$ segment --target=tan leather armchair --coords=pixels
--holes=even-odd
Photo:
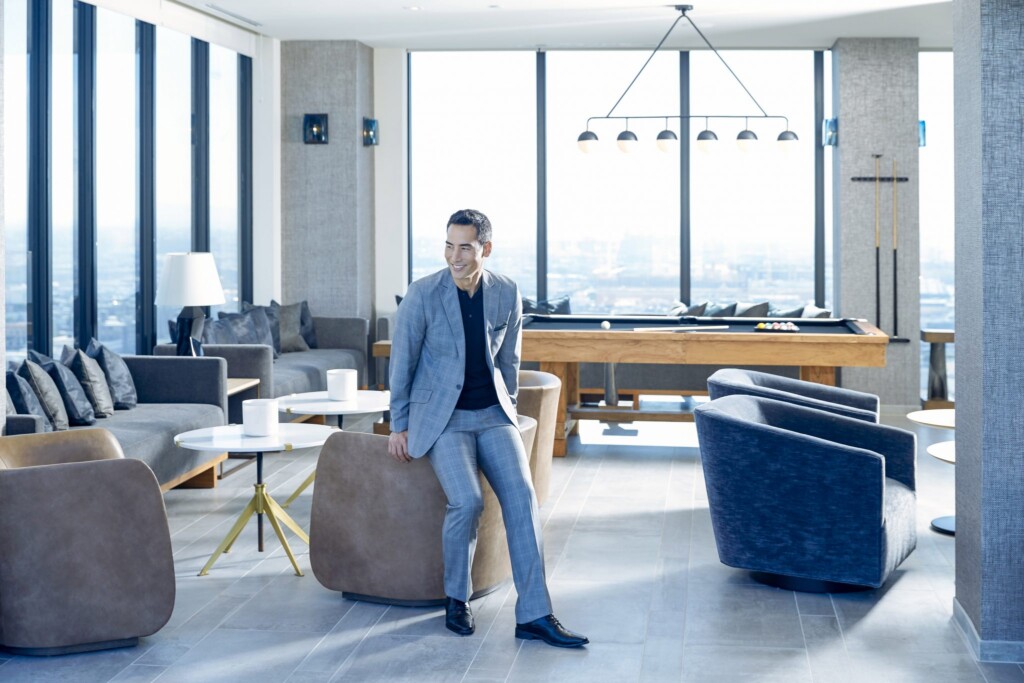
[[[19,654],[48,655],[136,645],[139,637],[156,633],[168,620],[175,604],[175,581],[170,536],[161,492],[153,471],[140,460],[125,459],[117,440],[105,429],[88,429],[0,438],[0,646]]]
[[[530,457],[530,464],[538,505],[542,505],[548,500],[559,395],[561,389],[561,382],[554,374],[539,371],[523,370],[519,374],[519,391],[517,409],[519,414],[531,417],[538,422],[537,435]]]
[[[430,463],[424,457],[405,464],[396,462],[387,452],[387,436],[341,431],[331,436],[323,446],[317,466],[317,481],[312,504],[310,535],[310,561],[315,578],[326,588],[342,592],[345,598],[410,606],[442,604],[444,597],[441,533],[447,501]],[[472,569],[473,598],[492,592],[512,575],[503,521],[497,498],[485,478],[481,477],[485,506],[479,522],[477,546]],[[536,421],[520,415],[520,427],[527,452],[531,451],[536,432]]]

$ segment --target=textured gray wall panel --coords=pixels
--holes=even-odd
[[[980,3],[976,0],[954,3],[954,19],[957,29],[954,34],[955,130],[955,237],[957,360],[957,439],[959,450],[956,468],[956,508],[958,533],[956,540],[956,599],[981,633],[981,523],[982,487],[981,451],[983,402],[982,328],[984,303],[982,288],[982,139],[982,68]]]
[[[897,164],[897,175],[910,178],[897,186],[898,306],[899,336],[910,339],[910,343],[889,345],[886,368],[849,368],[842,371],[842,384],[847,387],[879,394],[884,404],[915,405],[920,398],[919,341],[919,235],[917,123],[918,119],[918,40],[842,38],[833,47],[833,109],[839,120],[839,144],[833,157],[834,183],[834,226],[835,302],[842,316],[867,318],[875,323],[875,183],[851,182],[853,176],[875,176],[873,154],[882,154],[880,176],[891,176],[893,159]],[[879,190],[881,319],[879,325],[887,334],[893,335],[893,192],[891,183],[883,183]]]
[[[373,196],[373,147],[362,147],[362,117],[372,117],[372,49],[355,41],[294,41],[281,43],[282,123],[282,298],[288,303],[307,298],[314,315],[348,315],[371,317],[373,278],[372,226]],[[327,113],[329,140],[327,145],[307,145],[302,142],[302,120],[305,113]]]
[[[1024,3],[1012,0],[969,0],[955,3],[956,26],[955,59],[957,135],[956,142],[956,315],[958,372],[957,421],[957,598],[980,634],[983,657],[986,642],[1005,650],[1006,642],[1016,642],[1024,652],[1024,451],[1021,447],[1024,430],[1020,412],[1024,402],[1024,336],[1020,333],[1024,312],[1024,127]]]

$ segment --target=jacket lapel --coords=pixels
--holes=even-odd
[[[439,288],[439,294],[454,337],[458,357],[465,357],[465,335],[462,318],[461,310],[456,289],[449,272],[445,271],[441,276]]]
[[[486,322],[485,327],[487,337],[488,347],[489,349],[491,332],[496,323],[500,300],[500,287],[496,278],[492,277],[490,273],[485,270],[482,277],[482,284],[484,296],[484,313]]]

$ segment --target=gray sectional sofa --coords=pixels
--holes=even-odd
[[[234,378],[256,378],[260,380],[259,395],[264,398],[273,398],[296,393],[326,390],[326,370],[338,368],[356,369],[359,374],[359,386],[366,386],[368,381],[367,364],[369,341],[369,323],[367,319],[356,317],[314,317],[313,322],[316,333],[317,347],[306,351],[284,352],[274,359],[272,347],[262,344],[204,344],[203,350],[206,357],[219,357],[227,361],[227,376]],[[242,419],[240,402],[233,402],[228,413],[229,422],[240,423]],[[173,356],[176,348],[170,344],[157,345],[154,351],[157,356]]]
[[[95,425],[71,427],[70,431],[100,428],[110,431],[118,441],[126,457],[143,461],[154,471],[163,491],[195,478],[200,478],[194,485],[214,486],[216,479],[212,474],[217,463],[224,459],[224,454],[208,453],[179,448],[174,445],[174,436],[181,432],[226,424],[227,404],[226,390],[227,364],[223,358],[207,357],[197,358],[138,356],[122,356],[131,374],[138,396],[138,406],[127,410],[116,410],[112,416],[96,420]],[[43,431],[42,417],[28,415],[8,415],[4,432],[8,435],[38,433]]]

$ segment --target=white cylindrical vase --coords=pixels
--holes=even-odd
[[[357,399],[357,388],[358,374],[356,370],[352,369],[332,369],[326,371],[327,379],[327,385],[328,399],[336,401],[350,401]]]
[[[243,433],[247,436],[269,436],[278,433],[278,399],[249,399],[242,402],[243,416]]]

